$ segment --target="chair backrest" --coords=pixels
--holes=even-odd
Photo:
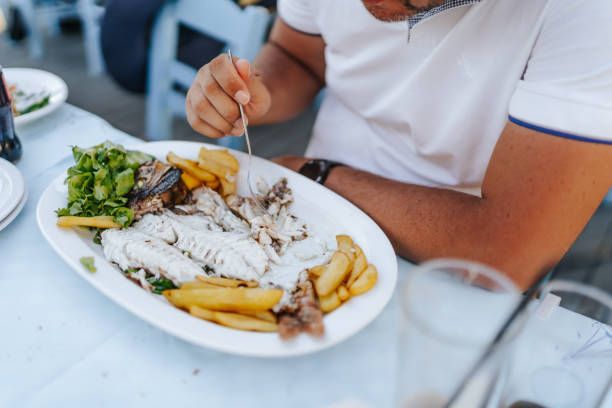
[[[185,116],[184,105],[186,96],[172,86],[176,84],[185,89],[189,88],[197,73],[195,69],[177,60],[178,34],[180,24],[226,43],[234,55],[251,60],[255,57],[264,43],[271,16],[267,9],[255,5],[242,9],[230,0],[203,1],[199,0],[175,0],[167,3],[157,17],[153,28],[149,63],[146,130],[146,137],[150,140],[168,139],[171,135],[171,122],[173,115]]]

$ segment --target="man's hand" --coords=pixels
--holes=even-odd
[[[266,114],[270,108],[271,100],[269,91],[256,73],[252,70],[248,61],[234,57],[231,63],[227,54],[221,54],[200,69],[194,82],[187,93],[186,104],[187,120],[194,130],[206,136],[217,138],[229,135],[238,136],[243,134],[244,130],[240,115],[238,104],[244,105],[245,113],[248,119],[254,120]]]

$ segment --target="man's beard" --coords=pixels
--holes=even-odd
[[[367,10],[377,19],[386,22],[397,22],[404,21],[413,16],[429,10],[442,4],[446,0],[432,0],[428,5],[419,7],[412,4],[412,0],[399,0],[395,7],[390,7],[386,4],[368,5],[364,3]]]

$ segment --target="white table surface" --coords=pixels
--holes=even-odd
[[[36,224],[35,209],[39,198],[48,184],[71,164],[70,145],[90,146],[108,139],[116,143],[133,144],[139,140],[113,128],[100,118],[72,106],[66,105],[47,118],[17,130],[25,150],[18,167],[27,181],[29,199],[22,212],[0,235],[0,407],[227,407],[328,407],[342,401],[362,401],[364,406],[387,407],[392,405],[396,338],[397,301],[395,296],[377,319],[354,337],[326,351],[301,357],[278,359],[247,358],[220,353],[187,343],[145,323],[109,300],[71,270],[52,250],[40,233]],[[399,282],[413,266],[399,258]]]

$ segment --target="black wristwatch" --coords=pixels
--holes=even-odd
[[[299,173],[311,179],[320,184],[324,184],[328,176],[331,169],[338,166],[344,166],[343,163],[322,159],[313,159],[303,164],[299,170]]]

